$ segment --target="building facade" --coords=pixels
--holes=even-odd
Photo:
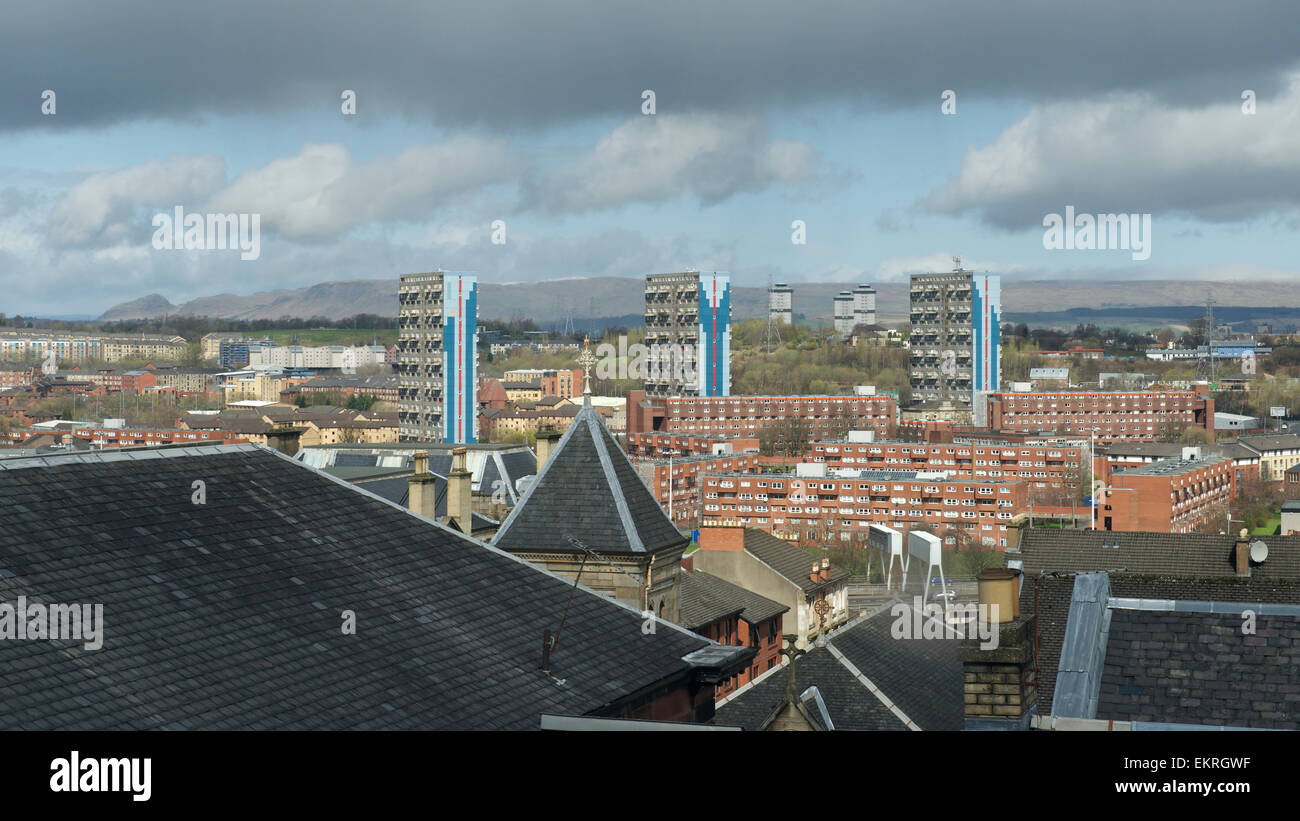
[[[1098,442],[1135,441],[1158,441],[1189,426],[1201,428],[1214,435],[1214,399],[1196,391],[1062,391],[1031,393],[995,393],[986,397],[988,426],[995,429],[1033,432],[1050,431],[1085,436],[1093,434]]]
[[[773,321],[786,324],[793,324],[793,315],[792,306],[793,290],[790,285],[783,283],[775,283],[769,288],[768,297],[769,318]]]
[[[678,434],[713,434],[732,437],[757,436],[764,428],[793,419],[804,421],[811,439],[832,438],[849,430],[872,430],[881,438],[892,435],[897,423],[898,405],[894,397],[883,395],[816,396],[732,396],[716,398],[674,397],[650,399],[644,391],[632,391],[627,395],[628,433],[659,431]]]
[[[921,527],[934,532],[949,547],[1006,548],[1010,521],[1028,509],[1028,487],[1024,481],[956,479],[937,472],[864,470],[851,475],[846,471],[824,476],[801,476],[796,473],[751,475],[737,474],[706,475],[703,479],[703,526],[731,520],[793,542],[822,544],[832,542],[866,545],[870,523],[882,524],[904,532]]]
[[[865,325],[869,326],[877,324],[876,303],[877,291],[869,284],[864,283],[857,286],[852,292],[853,300],[853,319],[854,327]]]
[[[403,441],[427,441],[473,443],[477,438],[477,276],[470,274],[436,271],[427,273],[402,275],[399,286],[399,410],[400,434]]]
[[[1000,386],[1000,276],[963,271],[958,260],[958,268],[952,272],[911,275],[910,281],[910,310],[911,324],[909,372],[912,398],[919,402],[947,404],[966,409],[973,408],[976,394],[998,391]]]
[[[645,290],[646,345],[651,347],[650,377],[645,382],[647,395],[663,397],[687,395],[700,396],[726,396],[730,394],[730,341],[731,309],[730,278],[727,274],[689,271],[682,273],[647,275]]]

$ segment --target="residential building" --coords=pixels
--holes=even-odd
[[[402,275],[399,287],[399,399],[402,441],[477,442],[477,276],[472,275],[440,271]]]
[[[726,453],[717,455],[703,455],[668,458],[636,459],[632,463],[643,480],[652,491],[656,499],[666,511],[670,511],[671,519],[678,528],[689,531],[700,527],[702,516],[702,479],[705,475],[722,473],[729,474],[749,473],[756,474],[760,471],[758,453]]]
[[[732,520],[794,542],[820,544],[833,542],[866,545],[870,523],[882,524],[904,532],[922,527],[936,533],[948,547],[1006,548],[1010,522],[1029,507],[1027,483],[1009,480],[952,479],[942,473],[919,471],[802,471],[780,474],[711,474],[703,476],[703,525]]]
[[[1094,434],[1098,444],[1122,441],[1159,441],[1188,427],[1197,427],[1214,434],[1214,400],[1203,390],[1153,390],[1148,391],[1071,391],[1016,393],[991,393],[986,400],[988,428],[1001,430],[1033,432],[1051,431],[1087,437]]]
[[[731,437],[756,437],[764,428],[791,420],[800,420],[811,439],[840,437],[850,430],[872,430],[880,437],[891,436],[897,425],[898,408],[897,399],[887,395],[861,394],[842,396],[733,396],[713,398],[681,397],[651,398],[643,391],[629,391],[627,401],[629,434],[650,431],[680,434],[713,434]]]
[[[295,386],[293,390],[296,395],[307,396],[336,396],[344,401],[354,396],[370,396],[380,401],[395,403],[399,402],[399,377],[387,376],[340,376],[312,378]]]
[[[826,560],[816,560],[803,550],[768,533],[729,522],[703,526],[700,531],[699,549],[691,555],[692,568],[709,573],[789,608],[785,616],[784,629],[799,637],[795,646],[806,649],[819,636],[849,621],[847,591],[850,574]],[[823,614],[817,612],[820,601],[826,601]]]
[[[833,299],[833,317],[834,329],[841,339],[848,339],[855,325],[854,296],[850,291],[842,290]]]
[[[661,458],[671,453],[676,456],[692,456],[758,452],[760,448],[760,441],[755,437],[730,437],[718,435],[692,434],[675,434],[649,431],[651,432],[628,433],[626,449],[630,456],[646,458]]]
[[[658,397],[684,396],[714,397],[730,395],[730,335],[731,313],[730,278],[727,274],[689,271],[683,273],[647,275],[645,290],[646,345],[652,349],[651,378],[647,379],[645,390],[648,395]]]
[[[1104,530],[1189,533],[1202,526],[1220,521],[1227,527],[1228,506],[1236,494],[1236,475],[1232,457],[1188,446],[1180,457],[1166,459],[1113,472],[1107,485],[1097,491],[1096,528]]]
[[[853,299],[853,327],[862,326],[873,326],[877,325],[876,300],[877,292],[871,285],[863,283],[855,287],[852,293]]]
[[[47,641],[0,641],[0,692],[6,728],[53,730],[537,730],[552,716],[571,722],[598,718],[707,723],[715,716],[714,684],[750,667],[755,648],[723,646],[527,564],[412,511],[254,444],[70,454],[0,461],[0,498],[7,500],[6,527],[23,536],[0,540],[0,566],[6,588],[101,605],[108,623],[104,652],[58,651]],[[96,534],[94,561],[87,562],[86,542],[67,533]],[[197,477],[206,482],[207,504],[193,503]],[[126,515],[133,526],[105,526]],[[563,625],[561,639],[543,643]]]
[[[775,283],[768,289],[769,298],[768,307],[769,319],[775,322],[793,325],[793,313],[792,308],[793,290],[790,285],[783,283]]]
[[[1300,463],[1300,434],[1263,435],[1241,436],[1236,440],[1238,444],[1259,455],[1260,464],[1259,471],[1260,478],[1268,482],[1282,482],[1286,471],[1290,468]]]
[[[916,274],[910,277],[911,321],[909,372],[912,397],[917,402],[950,405],[958,409],[973,409],[977,394],[996,392],[1000,389],[1000,276],[963,271],[957,259],[957,268],[949,273]]]
[[[540,392],[536,397],[526,396],[520,398],[537,400],[543,396],[554,396],[566,399],[571,399],[582,394],[584,386],[582,369],[518,369],[506,371],[501,380],[508,394],[517,385],[535,385]]]
[[[756,652],[748,668],[717,684],[715,688],[715,699],[721,699],[757,678],[761,673],[776,667],[781,661],[783,617],[790,607],[754,593],[714,575],[698,570],[684,569],[680,575],[679,610],[678,624],[722,645],[752,647]],[[689,556],[684,563],[691,564]]]
[[[1022,480],[1032,487],[1077,487],[1081,473],[1086,474],[1087,447],[1074,443],[1045,445],[1009,442],[996,444],[948,443],[912,443],[897,441],[856,442],[848,440],[813,442],[804,456],[804,462],[824,464],[829,472],[844,469],[945,472],[951,478]]]
[[[298,345],[283,346],[263,343],[253,343],[248,346],[248,366],[273,365],[288,368],[303,368],[345,371],[385,364],[387,352],[383,345],[353,346],[332,345],[311,347]]]
[[[179,336],[120,334],[87,334],[83,333],[0,329],[0,360],[42,362],[48,353],[53,353],[56,362],[78,362],[87,360],[118,361],[124,359],[141,359],[175,361],[186,347],[186,340]]]

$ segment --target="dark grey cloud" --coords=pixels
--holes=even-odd
[[[660,111],[745,109],[843,99],[906,106],[931,103],[938,109],[940,91],[954,88],[960,102],[983,96],[1010,96],[1042,101],[1114,91],[1149,91],[1170,102],[1199,103],[1250,88],[1265,96],[1277,88],[1278,72],[1300,60],[1300,5],[1291,0],[1185,0],[1176,4],[1094,0],[1082,5],[1023,0],[986,3],[810,0],[798,4],[761,0],[611,2],[508,0],[426,4],[393,0],[268,3],[263,0],[226,0],[218,5],[119,0],[9,0],[0,33],[0,130],[98,125],[142,118],[302,110],[338,111],[340,90],[357,90],[361,115],[408,115],[450,127],[528,128],[594,116],[622,117],[639,111],[641,89],[655,89]],[[40,93],[47,88],[58,93],[57,117],[40,116]]]

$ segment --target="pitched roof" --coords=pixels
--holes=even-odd
[[[593,407],[585,405],[565,432],[550,457],[496,534],[493,544],[506,550],[521,552],[574,552],[571,536],[598,552],[629,553],[650,553],[687,544],[690,540],[675,527],[622,451]]]
[[[758,624],[788,611],[789,607],[759,595],[706,572],[697,570],[679,573],[679,616],[677,623],[689,629],[696,629],[731,615],[737,615],[748,624]]]
[[[954,633],[950,639],[894,638],[891,630],[896,618],[914,619],[914,611],[910,605],[896,599],[832,632],[825,646],[816,647],[796,660],[796,695],[811,686],[817,686],[836,730],[961,730],[964,725],[963,669],[957,655],[961,641]],[[758,731],[770,724],[784,704],[789,666],[782,664],[726,698],[717,710],[714,723]]]
[[[1143,599],[1157,599],[1169,601],[1300,604],[1300,580],[1263,577],[1259,575],[1248,577],[1227,576],[1198,578],[1170,573],[1139,574],[1108,571],[1110,596]],[[1025,577],[1021,592],[1021,613],[1037,613],[1039,671],[1038,706],[1040,715],[1052,715],[1058,668],[1066,638],[1074,587],[1079,574],[1072,572],[1052,572]],[[1197,664],[1203,670],[1215,669],[1229,660],[1207,649]],[[1236,625],[1239,632],[1242,618],[1238,615]]]
[[[1213,534],[1184,534],[1108,531],[1027,529],[1022,537],[1018,556],[1012,551],[1007,552],[1006,559],[1022,558],[1024,572],[1032,576],[1044,571],[1079,571],[1122,570],[1129,573],[1150,574],[1170,574],[1194,578],[1224,576],[1235,576],[1235,535]],[[1261,577],[1300,579],[1300,536],[1275,536],[1260,536],[1269,546],[1269,554],[1266,562],[1253,568],[1253,574]]]
[[[730,651],[667,622],[647,636],[639,611],[579,586],[547,675],[539,669],[542,629],[557,625],[574,584],[260,446],[230,445],[117,451],[3,461],[0,472],[0,599],[103,604],[104,642],[101,650],[83,650],[81,642],[0,641],[0,727],[42,729],[345,729],[536,729],[541,712],[596,715],[652,685],[694,676],[707,655]],[[347,608],[356,612],[357,635],[342,635],[340,613]],[[195,480],[206,482],[206,504],[192,503]]]
[[[1300,618],[1295,615],[1256,615],[1254,635],[1243,635],[1240,613],[1175,612],[1112,608],[1095,719],[1217,725],[1292,730],[1300,729],[1300,650]]]
[[[811,592],[840,582],[852,575],[847,571],[831,563],[829,580],[813,582],[810,577],[811,563],[814,559],[809,553],[784,540],[758,529],[746,528],[744,536],[744,546],[745,550],[805,591]]]
[[[1300,434],[1275,434],[1271,435],[1261,435],[1239,436],[1237,442],[1256,451],[1265,452],[1300,448]]]

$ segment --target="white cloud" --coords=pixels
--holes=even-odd
[[[48,236],[54,245],[75,247],[112,244],[125,241],[133,233],[128,221],[142,209],[169,210],[174,206],[208,195],[224,182],[225,166],[223,159],[210,154],[197,155],[174,155],[162,161],[152,161],[117,171],[95,173],[73,186],[54,207],[47,223]],[[149,226],[148,220],[142,220],[141,227]]]
[[[771,137],[758,117],[714,114],[658,115],[633,118],[613,130],[570,164],[536,176],[529,184],[525,202],[544,211],[575,213],[614,208],[632,203],[662,201],[689,194],[708,205],[742,192],[761,190],[774,183],[791,183],[807,178],[819,164],[819,155],[808,143]]]
[[[1259,100],[1256,115],[1243,114],[1240,100],[1228,94],[1223,103],[1199,108],[1177,108],[1160,105],[1148,95],[1128,94],[1087,101],[1039,106],[1003,131],[988,146],[968,148],[957,174],[921,202],[932,211],[949,214],[976,213],[988,224],[1009,229],[1040,227],[1045,213],[1060,213],[1066,205],[1074,205],[1077,212],[1178,214],[1215,222],[1246,220],[1275,211],[1300,209],[1300,152],[1296,152],[1296,134],[1300,132],[1300,75],[1278,98]]]
[[[472,195],[488,186],[511,181],[520,171],[523,161],[501,141],[459,137],[438,143],[412,146],[395,156],[381,157],[368,164],[356,164],[343,144],[307,144],[297,156],[276,160],[261,168],[245,172],[211,200],[208,207],[214,211],[260,213],[265,227],[293,240],[316,240],[338,237],[359,226],[380,221],[417,222],[428,219],[447,204]]]

